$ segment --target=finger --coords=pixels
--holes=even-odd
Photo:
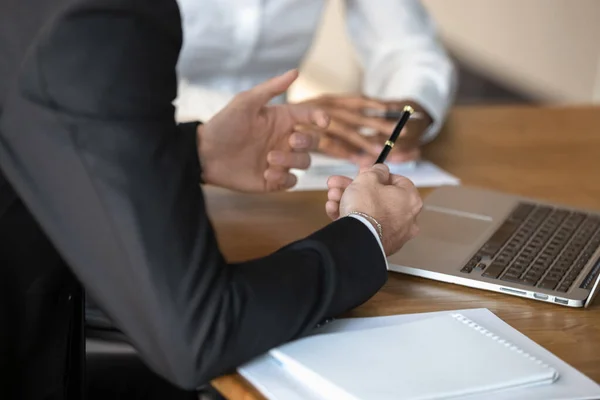
[[[354,179],[358,182],[365,182],[385,184],[390,184],[390,175],[389,168],[384,164],[377,164],[362,172]]]
[[[276,184],[283,183],[287,179],[287,175],[289,172],[284,169],[270,167],[265,170],[264,175],[264,179],[270,183],[272,184]]]
[[[410,150],[406,151],[402,149],[397,149],[399,150],[394,149],[388,156],[387,161],[394,163],[399,163],[419,160],[421,153],[419,148],[415,148]]]
[[[338,105],[343,106],[343,107],[357,111],[361,111],[364,109],[369,109],[386,110],[387,106],[385,102],[379,100],[364,96],[341,96],[334,99],[338,99],[331,104]]]
[[[390,174],[390,178],[389,179],[391,184],[395,186],[410,189],[414,189],[416,192],[416,188],[411,180],[404,176],[396,174]]]
[[[267,183],[267,187],[268,191],[284,190],[293,187],[297,182],[297,177],[293,174],[286,170],[279,169],[273,168],[268,168],[264,173],[264,177]]]
[[[362,150],[358,148],[351,145],[350,144],[335,137],[332,137],[326,133],[321,135],[318,150],[323,153],[336,158],[352,160],[353,161],[362,154]]]
[[[381,149],[389,138],[390,134],[379,132],[378,131],[375,135],[371,135],[367,137],[372,145],[377,146]],[[400,148],[404,145],[399,143],[404,141],[407,130],[405,126],[401,131],[400,135],[396,140],[394,145],[394,149]],[[405,141],[404,146],[409,147],[414,146],[412,143],[415,141],[411,140]],[[418,140],[416,141],[417,145],[418,145]]]
[[[383,119],[383,120],[379,129],[379,133],[386,135],[391,135],[398,122],[398,121],[391,122],[391,121]],[[406,126],[401,132],[400,136],[402,137],[402,136],[406,134]]]
[[[418,190],[412,181],[407,178],[403,176],[392,174],[390,178],[390,181],[392,185],[403,190],[405,194],[405,201],[408,201],[408,204],[411,209],[411,211],[415,218],[415,222],[423,207],[423,201],[420,195]]]
[[[391,174],[390,179],[390,183],[395,187],[404,190],[406,198],[412,208],[412,212],[416,217],[421,211],[423,206],[423,202],[418,190],[414,184],[411,180],[401,175]]]
[[[343,189],[337,188],[333,188],[328,190],[328,200],[331,201],[340,202],[344,192]]]
[[[281,190],[289,189],[295,186],[297,182],[297,176],[291,173],[287,173],[284,181],[281,186]]]
[[[327,201],[325,207],[327,215],[333,220],[334,220],[338,219],[340,215],[339,212],[339,203],[334,201]]]
[[[317,150],[319,146],[321,136],[322,136],[320,132],[309,130],[303,130],[300,132],[295,132],[291,135],[289,140],[289,144],[291,148],[297,151],[306,151]]]
[[[417,136],[407,136],[410,134],[405,127],[402,131],[400,136],[395,143],[394,147],[387,157],[387,161],[394,163],[398,163],[416,160],[420,158],[420,138]],[[379,143],[383,144],[387,137],[388,136],[380,134],[369,138],[372,143]]]
[[[366,165],[360,165],[359,172],[359,174],[366,172],[373,166],[373,163]]]
[[[329,177],[327,183],[328,189],[338,188],[342,190],[344,190],[352,183],[352,179],[348,177],[336,175]]]
[[[363,154],[353,160],[354,163],[359,166],[360,171],[364,171],[373,166],[377,158],[377,157],[367,154]]]
[[[349,126],[353,126],[372,129],[379,133],[387,135],[391,135],[395,126],[396,125],[382,118],[365,116],[361,110],[354,110],[339,108],[331,108],[328,112],[331,118],[338,120]]]
[[[414,134],[410,134],[404,129],[395,144],[395,149],[407,151],[420,147],[421,140],[419,136],[415,136]]]
[[[382,146],[381,144],[372,144],[369,139],[359,133],[354,129],[337,120],[332,120],[327,132],[340,140],[348,142],[349,144],[370,154],[377,156]]]
[[[419,226],[415,223],[411,226],[410,234],[409,232],[410,236],[411,239],[416,237],[419,234],[420,230]]]
[[[286,106],[295,124],[302,124],[313,125],[323,129],[328,128],[330,121],[330,117],[324,110],[305,104],[294,104]]]
[[[290,86],[297,78],[299,73],[297,69],[293,69],[281,75],[274,77],[259,84],[247,91],[243,96],[247,98],[259,107],[264,105],[273,98],[282,94],[287,91]]]
[[[381,110],[387,110],[388,106],[385,102],[362,95],[324,95],[309,100],[304,103],[317,104],[327,108],[331,107],[344,108],[348,108],[356,110],[360,110],[366,108]]]
[[[275,150],[268,153],[267,160],[270,166],[281,167],[288,169],[292,168],[299,169],[307,169],[310,165],[310,155],[305,152],[294,152]]]

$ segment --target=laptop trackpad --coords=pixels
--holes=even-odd
[[[492,221],[484,216],[473,215],[473,216],[457,214],[450,210],[447,212],[434,210],[425,208],[418,218],[418,224],[420,228],[420,236],[444,242],[462,245],[471,245],[481,239],[483,233],[489,228]]]
[[[492,220],[486,216],[463,213],[459,211],[439,209],[426,206],[417,219],[420,229],[420,233],[416,238],[408,242],[400,251],[389,258],[390,268],[394,271],[394,265],[424,269],[430,271],[445,273],[453,273],[458,272],[457,267],[476,250],[475,245],[480,243],[493,226]]]

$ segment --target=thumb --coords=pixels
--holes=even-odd
[[[257,85],[248,91],[255,101],[259,102],[261,106],[267,103],[273,98],[286,92],[291,85],[297,78],[299,74],[298,69],[293,69],[281,75],[272,78]]]
[[[417,189],[416,188],[411,180],[404,176],[393,174],[391,174],[390,178],[391,184],[397,187],[413,188]]]
[[[362,170],[359,174],[355,180],[358,182],[388,184],[390,183],[390,172],[388,166],[382,163],[373,166],[367,169]]]

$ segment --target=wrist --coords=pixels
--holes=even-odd
[[[203,183],[214,185],[216,184],[214,175],[215,167],[214,151],[211,148],[211,143],[207,134],[206,124],[201,124],[197,126],[196,137],[196,144],[200,166],[201,166],[201,179]]]

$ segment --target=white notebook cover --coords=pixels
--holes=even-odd
[[[289,373],[324,399],[340,400],[435,399],[450,398],[513,388],[552,383],[559,377],[557,371],[460,314],[452,314],[401,325],[350,332],[320,335],[304,338],[272,350],[271,355],[279,361]]]

